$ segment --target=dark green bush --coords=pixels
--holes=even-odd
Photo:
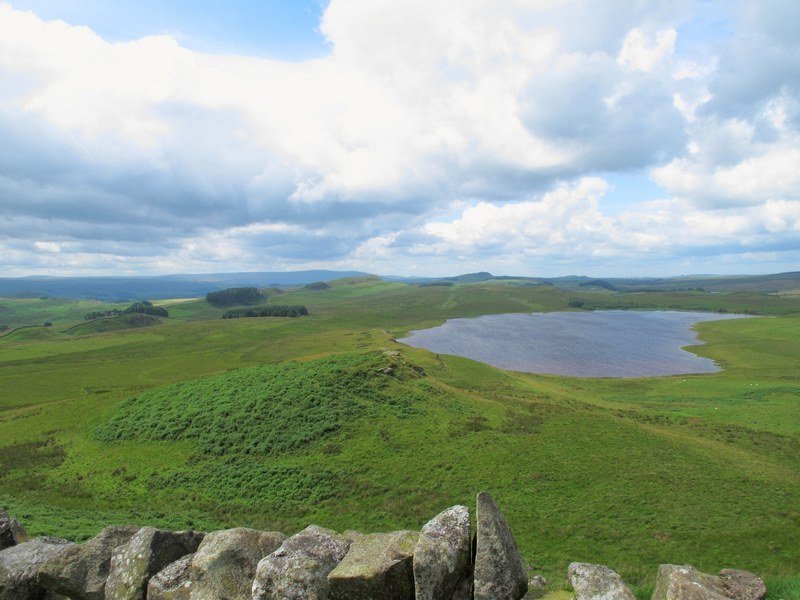
[[[236,287],[207,293],[206,298],[207,302],[213,306],[218,307],[224,307],[259,304],[265,300],[265,296],[255,287]]]
[[[143,301],[136,302],[124,310],[121,314],[137,313],[163,317],[168,317],[168,312],[166,308],[154,306],[151,302],[145,300]]]
[[[232,309],[225,312],[222,316],[223,319],[254,317],[295,317],[304,316],[308,314],[306,307],[301,305],[270,305],[260,307],[250,308]]]

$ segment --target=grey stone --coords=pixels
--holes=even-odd
[[[15,545],[0,552],[0,600],[55,600],[63,597],[47,591],[38,584],[37,577],[39,569],[44,562],[67,549],[72,543],[62,539],[50,537],[40,537],[32,540]]]
[[[426,600],[451,599],[457,590],[462,587],[462,582],[469,579],[471,567],[471,546],[469,512],[468,508],[463,506],[454,506],[437,515],[423,527],[413,557],[413,569],[416,600]]]
[[[2,550],[27,541],[27,537],[25,529],[18,520],[11,518],[5,510],[0,510],[0,550]]]
[[[149,580],[147,588],[147,600],[190,600],[191,582],[189,578],[189,565],[194,555],[188,554],[164,568]]]
[[[364,535],[363,533],[355,530],[346,530],[340,535],[344,538],[351,542],[360,537]]]
[[[719,575],[721,586],[725,591],[727,596],[734,600],[765,600],[767,589],[762,579],[752,572],[742,570],[728,569],[720,571]]]
[[[537,574],[529,578],[528,583],[528,590],[523,597],[523,600],[533,600],[537,598],[540,598],[546,594],[548,582],[543,576]]]
[[[148,580],[168,565],[185,555],[195,552],[203,538],[203,534],[192,531],[174,532],[161,530],[151,527],[145,527],[140,530],[125,544],[116,549],[111,559],[110,569],[105,588],[105,600],[145,600]]]
[[[350,545],[350,541],[330,530],[312,525],[301,532],[285,540],[279,548],[259,562],[252,590],[252,600],[328,600],[330,596],[330,585],[326,577],[343,559]]]
[[[419,537],[417,532],[399,531],[397,532],[368,534],[358,537],[353,541],[347,554],[339,565],[328,574],[332,600],[410,600],[414,598],[413,563],[413,553]]]
[[[548,584],[547,580],[541,575],[534,575],[529,579],[528,584],[529,590],[532,589],[542,591],[546,589]]]
[[[635,600],[634,596],[628,587],[617,573],[605,566],[586,563],[575,563],[570,564],[568,570],[568,576],[575,593],[575,600]]]
[[[685,566],[662,564],[659,568],[656,586],[652,598],[654,600],[729,600],[725,590],[722,585],[719,577],[699,572],[691,566]]]
[[[520,555],[513,534],[488,491],[477,494],[477,506],[476,517],[477,523],[476,546],[474,564],[474,600],[518,600],[524,596],[527,590],[527,578],[524,564]]]
[[[112,554],[117,547],[128,542],[140,528],[129,526],[111,526],[104,529],[92,539],[82,544],[70,546],[63,551],[50,558],[42,564],[38,574],[38,582],[45,588],[53,592],[67,596],[73,600],[103,600],[105,584],[109,571]]]
[[[207,534],[190,562],[188,579],[191,583],[190,600],[251,600],[253,581],[258,563],[264,557],[278,548],[287,537],[277,532],[267,532],[244,528],[235,528]]]

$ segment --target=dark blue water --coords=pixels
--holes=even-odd
[[[737,318],[742,316],[710,313],[667,311],[594,311],[590,312],[568,312],[488,315],[469,319],[453,319],[438,327],[412,332],[401,342],[438,353],[462,356],[504,369],[534,373],[589,377],[640,377],[715,372],[721,370],[712,360],[694,355],[681,347],[700,344],[691,325],[704,321]]]

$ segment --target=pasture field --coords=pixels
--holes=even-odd
[[[31,531],[85,540],[111,521],[206,529],[240,525],[294,532],[311,522],[337,529],[372,531],[421,527],[427,519],[456,502],[472,506],[477,491],[490,489],[511,524],[527,563],[561,587],[569,560],[606,563],[637,586],[637,595],[646,596],[660,562],[678,562],[711,571],[730,566],[754,570],[776,584],[770,598],[796,597],[800,555],[800,298],[756,293],[653,292],[616,294],[563,290],[552,286],[491,283],[423,287],[364,278],[337,281],[327,290],[291,290],[271,296],[269,303],[308,306],[309,317],[223,320],[204,300],[169,301],[170,317],[156,326],[92,333],[82,325],[65,334],[90,308],[52,302],[53,314],[35,313],[55,324],[45,339],[0,338],[0,503],[22,519]],[[394,341],[408,331],[435,325],[448,318],[507,312],[573,310],[576,299],[586,307],[699,309],[758,313],[759,318],[706,322],[696,326],[704,343],[691,351],[716,360],[725,370],[714,374],[635,379],[580,379],[506,372],[469,360],[410,348]],[[0,315],[26,311],[39,300],[0,300]]]

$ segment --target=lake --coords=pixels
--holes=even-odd
[[[692,326],[699,322],[737,318],[744,315],[671,311],[612,311],[604,311],[485,315],[480,317],[452,319],[435,328],[413,331],[400,341],[408,345],[443,354],[452,354],[483,362],[503,369],[533,373],[588,377],[641,377],[714,372],[721,370],[714,361],[690,353],[681,347],[701,344]]]

